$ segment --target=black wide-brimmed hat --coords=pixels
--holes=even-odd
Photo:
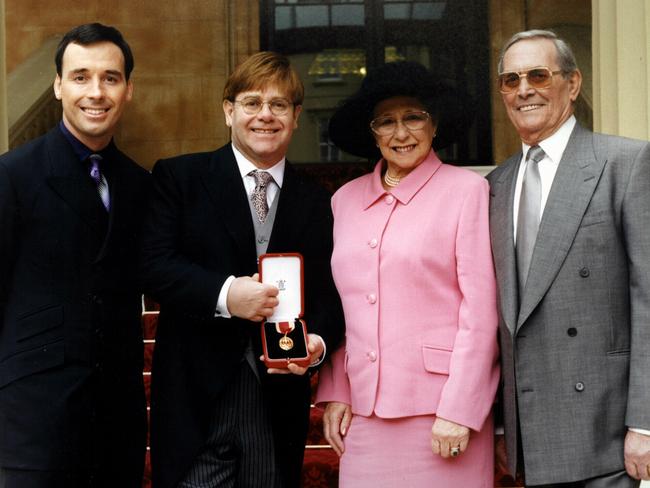
[[[472,104],[468,96],[455,89],[448,83],[441,80],[419,63],[407,61],[400,61],[385,64],[370,71],[364,79],[358,92],[342,102],[329,122],[329,138],[342,150],[351,154],[377,160],[381,155],[369,126],[372,119],[375,106],[380,102],[389,98],[400,96],[416,98],[439,123],[432,146],[435,150],[444,147],[458,140],[471,123],[473,116]]]

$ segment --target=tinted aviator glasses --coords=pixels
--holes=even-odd
[[[498,78],[500,93],[509,93],[515,91],[520,85],[522,78],[526,78],[528,85],[535,89],[543,89],[551,86],[553,76],[562,73],[562,70],[553,71],[547,67],[537,67],[524,71],[514,72],[516,71],[501,73]]]
[[[381,116],[374,119],[370,122],[370,129],[376,134],[382,136],[386,136],[394,134],[400,122],[400,121],[407,130],[412,131],[422,130],[430,119],[429,113],[425,111],[406,112],[401,119],[396,119],[395,117],[385,116]]]
[[[282,98],[278,98],[267,101],[265,101],[257,97],[247,97],[240,100],[235,100],[233,103],[240,105],[245,113],[249,115],[255,115],[260,112],[265,104],[268,105],[270,110],[273,115],[278,116],[285,115],[293,104],[287,100]]]

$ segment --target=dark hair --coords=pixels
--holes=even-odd
[[[252,55],[239,65],[229,77],[224,88],[223,99],[233,102],[238,94],[247,91],[261,89],[265,86],[271,84],[277,85],[278,89],[285,91],[294,105],[302,105],[304,97],[304,87],[297,73],[292,67],[288,58],[281,54],[268,51],[263,51]]]
[[[473,104],[469,96],[464,91],[458,89],[438,74],[419,63],[411,61],[399,61],[384,64],[370,70],[362,82],[359,90],[341,103],[331,118],[329,124],[329,138],[342,150],[354,155],[374,159],[382,157],[369,125],[374,115],[375,107],[384,100],[400,96],[413,98],[419,102],[431,116],[432,121],[437,124],[436,138],[432,142],[432,148],[439,149],[459,140],[470,125],[474,115]]]
[[[55,62],[57,74],[62,77],[62,63],[64,52],[69,44],[73,43],[85,46],[101,42],[110,42],[119,47],[123,54],[124,60],[124,67],[126,80],[128,81],[134,66],[134,61],[131,49],[121,34],[116,28],[98,23],[90,23],[75,27],[64,35],[57,48],[55,56]]]

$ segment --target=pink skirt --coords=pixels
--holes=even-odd
[[[493,442],[494,442],[492,419],[486,421],[480,434],[472,430],[467,450],[455,458],[444,459],[438,455],[434,455],[431,449],[431,428],[436,416],[422,416],[393,419],[383,419],[375,416],[367,417],[354,415],[348,433],[344,439],[345,451],[340,461],[339,488],[486,488],[493,488],[494,466]]]

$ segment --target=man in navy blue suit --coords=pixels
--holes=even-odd
[[[140,219],[150,175],[115,147],[112,137],[125,106],[132,98],[133,53],[117,29],[99,24],[88,24],[74,28],[63,37],[56,54],[55,96],[63,105],[63,121],[46,134],[0,157],[0,410],[0,486],[7,488],[132,488],[141,487],[145,452],[146,412],[142,374],[143,352],[140,322],[141,301],[135,274]]]

